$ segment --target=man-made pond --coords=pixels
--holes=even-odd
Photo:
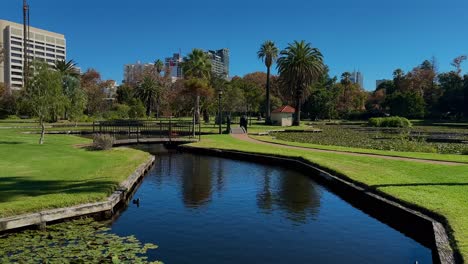
[[[157,154],[156,163],[132,198],[141,200],[139,206],[131,203],[111,225],[111,232],[122,236],[135,235],[141,242],[158,244],[159,249],[149,251],[149,260],[160,260],[166,263],[415,263],[432,263],[431,250],[405,235],[357,209],[307,176],[288,169],[220,158],[170,152]]]

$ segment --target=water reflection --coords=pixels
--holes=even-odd
[[[198,207],[208,203],[211,199],[212,187],[213,168],[213,163],[212,161],[199,156],[186,156],[184,160],[183,167],[183,171],[181,185],[183,196],[183,200],[184,204],[188,207]]]

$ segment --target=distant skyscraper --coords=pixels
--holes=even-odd
[[[385,82],[389,81],[391,80],[386,79],[382,79],[380,80],[376,80],[376,90],[379,86],[379,85]]]
[[[229,79],[229,59],[230,57],[229,52],[230,54],[229,49],[225,48],[224,49],[216,50],[208,50],[206,53],[210,56],[211,60],[212,69],[212,73],[216,75],[225,79]]]
[[[351,74],[351,79],[350,77],[351,82],[355,84],[359,84],[359,85],[363,90],[364,88],[364,78],[361,72],[359,71],[353,71]]]
[[[183,59],[180,53],[174,53],[172,57],[169,57],[165,58],[165,65],[166,67],[171,69],[171,76],[173,81],[183,77],[182,66]]]
[[[138,61],[137,63],[133,64],[128,64],[124,66],[124,78],[123,82],[127,84],[136,84],[141,78],[146,69],[150,69],[155,66],[154,65],[149,63],[142,63]]]

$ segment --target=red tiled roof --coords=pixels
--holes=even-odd
[[[288,105],[284,105],[286,106],[283,106],[271,112],[274,113],[295,113],[295,108],[292,107]]]

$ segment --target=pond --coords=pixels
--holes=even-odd
[[[133,199],[140,199],[140,205],[131,202],[111,224],[111,232],[121,236],[133,235],[144,243],[156,243],[160,248],[148,252],[149,260],[158,260],[168,263],[416,263],[432,263],[432,257],[430,249],[354,207],[307,176],[289,169],[221,158],[171,152],[158,152],[156,156],[156,164],[135,192]]]

